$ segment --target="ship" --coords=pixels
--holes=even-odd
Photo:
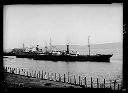
[[[70,53],[69,48],[69,44],[67,44],[67,50],[65,51],[52,51],[48,52],[48,51],[44,53],[40,54],[36,54],[38,55],[33,58],[36,60],[43,60],[58,61],[63,61],[70,62],[79,61],[88,62],[86,61],[93,62],[110,62],[110,58],[114,55],[112,54],[101,54],[91,55],[90,52],[90,44],[89,40],[90,36],[88,38],[88,42],[89,54],[87,55],[80,55],[80,54],[76,52],[77,53]],[[50,45],[51,47],[51,43],[50,41]]]
[[[112,57],[112,54],[107,55],[103,54],[105,55],[101,54],[91,55],[81,55],[76,53],[76,54],[69,53],[69,45],[67,45],[67,51],[65,52],[59,51],[55,51],[50,53],[44,54],[36,54],[38,55],[33,58],[36,60],[42,60],[57,61],[64,61],[68,62],[81,61],[86,62],[84,61],[95,62],[110,62],[110,58]]]
[[[90,54],[90,47],[89,36],[88,38],[88,44],[89,54],[87,55],[82,55],[77,52],[75,53],[71,53],[69,48],[69,44],[67,44],[67,50],[63,51],[56,51],[52,50],[51,39],[50,40],[50,47],[49,51],[47,46],[44,48],[46,49],[45,52],[40,51],[39,49],[39,45],[37,45],[35,51],[33,51],[30,49],[29,51],[25,51],[27,50],[24,48],[24,43],[23,45],[23,49],[18,50],[20,49],[15,50],[17,49],[13,49],[13,51],[9,54],[15,56],[18,58],[31,58],[35,60],[43,60],[54,61],[58,61],[73,62],[77,61],[88,62],[110,62],[110,58],[114,55],[112,54],[96,54],[94,55]]]

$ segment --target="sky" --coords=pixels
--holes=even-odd
[[[4,35],[3,33],[4,39],[4,49],[18,48],[23,46],[23,42],[26,47],[32,46],[36,46],[37,44],[42,47],[49,44],[51,37],[51,41],[52,45],[65,45],[68,43],[72,45],[87,45],[88,43],[88,36],[90,36],[90,43],[93,44],[100,44],[107,43],[122,42],[123,21],[123,16],[122,5],[120,4],[97,4],[93,5],[89,4],[76,4],[68,5],[64,4],[66,5],[5,5],[4,8],[4,22],[3,20],[4,26],[4,31],[3,29]]]

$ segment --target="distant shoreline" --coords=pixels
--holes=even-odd
[[[97,44],[91,44],[90,43],[91,47],[96,47],[101,48],[104,47],[102,48],[106,47],[104,48],[110,48],[115,47],[113,48],[117,47],[120,48],[118,47],[122,47],[123,42],[117,42],[113,43],[109,43]],[[79,48],[83,48],[83,47],[87,48],[89,46],[87,45],[71,45],[73,44],[69,45],[72,47]],[[55,46],[58,48],[65,48],[67,46],[65,45],[52,45]],[[14,48],[7,48],[9,49],[5,49],[2,51],[7,52],[5,51],[10,51]],[[44,45],[43,47],[41,46],[42,47],[38,46],[41,48],[44,48]],[[36,45],[35,46],[36,48]]]

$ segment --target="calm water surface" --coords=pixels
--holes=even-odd
[[[110,63],[96,62],[66,62],[58,61],[56,62],[50,61],[36,60],[24,58],[8,57],[10,58],[6,58],[2,59],[4,60],[4,66],[20,68],[26,69],[30,71],[31,72],[32,70],[41,71],[43,70],[44,71],[52,73],[60,73],[61,75],[66,74],[69,72],[71,77],[72,75],[73,77],[73,75],[85,77],[86,76],[88,80],[91,77],[93,77],[93,79],[98,78],[101,80],[105,79],[108,80],[115,80],[115,79],[119,81],[123,80],[122,79],[122,60],[111,60],[111,62]]]

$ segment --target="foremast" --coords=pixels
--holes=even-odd
[[[90,36],[88,36],[88,43],[89,53],[89,57],[90,55]]]

